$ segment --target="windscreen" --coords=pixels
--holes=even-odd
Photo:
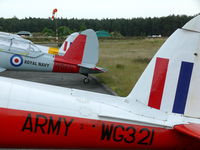
[[[29,53],[29,45],[31,45],[27,42],[20,41],[15,39],[13,39],[12,38],[11,43],[10,51],[16,53],[24,54],[25,55]]]

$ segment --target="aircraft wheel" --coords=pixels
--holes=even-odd
[[[86,85],[87,84],[90,82],[89,78],[84,78],[83,81]]]

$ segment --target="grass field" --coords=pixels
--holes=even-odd
[[[96,75],[100,80],[102,82],[112,89],[113,90],[120,96],[127,96],[135,84],[147,65],[153,56],[166,39],[167,38],[151,39],[147,38],[141,39],[131,38],[129,39],[122,39],[118,40],[110,39],[101,39],[100,42],[100,59],[98,65],[99,66],[104,67],[109,70],[108,71],[108,72],[101,74]]]

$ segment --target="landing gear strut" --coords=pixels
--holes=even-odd
[[[88,74],[84,74],[82,75],[87,76],[83,79],[83,83],[88,84],[90,82],[90,78],[89,80]]]

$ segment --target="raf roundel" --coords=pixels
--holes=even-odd
[[[12,66],[18,67],[22,65],[23,61],[23,60],[22,56],[16,54],[14,55],[10,58],[10,62]]]

